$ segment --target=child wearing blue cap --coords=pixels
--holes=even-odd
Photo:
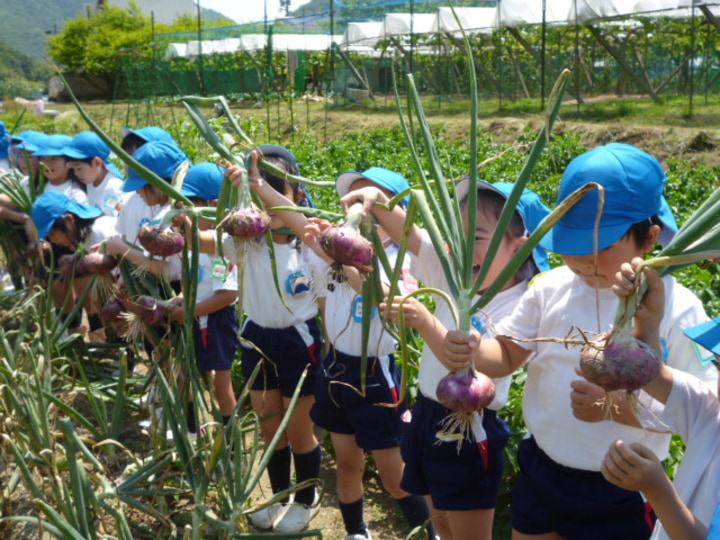
[[[49,240],[52,245],[61,247],[64,253],[74,253],[80,248],[87,251],[117,234],[115,226],[117,220],[113,217],[106,216],[96,207],[74,201],[65,194],[57,191],[53,191],[39,195],[32,206],[32,219],[37,229],[39,240]],[[54,282],[53,292],[56,309],[65,308],[68,312],[72,310],[76,300],[87,287],[89,283],[88,276],[76,276],[72,289],[64,282]],[[91,342],[104,341],[103,325],[99,315],[100,307],[91,295],[84,306],[87,312]],[[66,302],[66,297],[69,293],[73,295],[71,303]],[[79,321],[73,321],[73,330],[81,325]]]
[[[82,203],[87,203],[86,187],[75,177],[73,172],[68,167],[67,161],[63,153],[66,146],[72,141],[72,136],[61,134],[48,135],[33,154],[40,160],[45,179],[43,193],[54,191],[65,193],[70,199]]]
[[[668,477],[663,464],[645,444],[618,439],[612,443],[602,463],[602,473],[609,482],[623,489],[642,492],[653,507],[658,517],[652,536],[653,540],[718,538],[720,531],[720,404],[715,390],[704,382],[682,371],[662,364],[659,375],[644,387],[643,391],[660,403],[660,407],[652,407],[653,414],[643,422],[648,429],[655,429],[659,426],[682,436],[686,446],[683,459],[672,482]],[[646,268],[648,290],[636,315],[635,336],[660,351],[660,330],[663,316],[664,298],[663,283],[655,271]],[[686,329],[685,333],[702,351],[703,355],[714,362],[720,353],[720,318]],[[623,265],[612,288],[617,295],[625,296],[634,292],[640,258]]]
[[[106,143],[93,131],[86,131],[77,134],[67,146],[62,150],[70,168],[74,171],[75,175],[86,187],[89,204],[99,207],[106,215],[117,216],[124,200],[130,196],[123,191],[123,182],[115,166],[109,161],[110,149]]]
[[[558,202],[591,181],[604,186],[604,205],[597,230],[598,196],[594,190],[568,212],[540,243],[543,247],[561,255],[566,264],[536,278],[511,315],[496,325],[497,339],[468,338],[453,330],[444,341],[442,360],[450,369],[458,369],[472,361],[477,369],[490,376],[505,376],[527,363],[527,376],[523,400],[523,415],[530,434],[520,445],[518,459],[521,471],[513,489],[512,524],[516,538],[534,537],[575,539],[648,538],[653,528],[652,510],[639,495],[613,486],[604,479],[599,469],[606,449],[618,436],[629,443],[643,441],[661,460],[668,457],[670,435],[638,428],[628,402],[612,409],[612,421],[603,406],[604,392],[577,374],[579,351],[557,340],[577,331],[602,333],[610,328],[619,303],[610,286],[623,261],[646,255],[658,241],[667,242],[674,232],[674,222],[662,195],[666,179],[660,163],[647,153],[627,144],[613,143],[582,154],[570,163],[561,180]],[[700,302],[691,292],[669,277],[663,279],[667,293],[665,315],[660,329],[668,365],[686,371],[714,385],[718,376],[714,369],[703,364],[683,331],[708,319]]]
[[[260,370],[250,390],[251,405],[261,420],[263,440],[268,444],[275,435],[303,373],[307,371],[296,406],[291,415],[286,432],[277,445],[267,467],[271,488],[274,494],[291,488],[291,463],[295,463],[295,483],[319,479],[321,463],[321,446],[315,435],[309,411],[313,403],[313,388],[322,347],[321,331],[317,318],[319,310],[317,284],[327,267],[298,237],[283,230],[288,224],[284,216],[295,212],[273,212],[271,224],[275,268],[282,298],[273,284],[273,262],[264,237],[256,241],[247,241],[239,247],[238,260],[243,263],[242,301],[246,319],[241,331],[242,342],[241,359],[243,372],[248,379],[260,362]],[[282,533],[297,532],[306,528],[320,508],[315,483],[295,492],[292,504],[287,498],[250,515],[250,521],[256,527]],[[292,206],[301,204],[306,198],[300,185],[259,170],[255,162],[250,178],[260,178],[267,191],[260,194],[267,206]],[[257,149],[264,159],[292,175],[300,173],[297,161],[290,151],[278,145],[261,145]],[[211,254],[216,254],[215,234],[207,232],[201,235],[201,250]],[[224,254],[236,254],[233,237],[223,235],[223,250]],[[238,178],[241,174],[239,167],[230,167],[227,172],[229,179]],[[267,196],[280,198],[280,204],[268,203]]]
[[[235,410],[237,403],[232,384],[231,370],[236,352],[240,344],[238,339],[239,323],[236,306],[238,295],[237,270],[234,264],[229,264],[223,259],[200,252],[193,326],[195,351],[199,369],[206,376],[213,372],[213,391],[222,415],[223,424],[227,424]],[[180,191],[198,207],[216,206],[221,187],[225,179],[222,169],[213,163],[201,163],[195,165],[188,171]],[[175,304],[171,312],[171,319],[185,324],[184,293],[172,299]],[[193,434],[198,431],[193,401],[189,398],[187,409],[188,430]],[[198,225],[201,230],[205,231],[213,229],[213,223],[200,219]]]
[[[6,126],[4,122],[0,120],[0,174],[2,174],[10,171],[9,153],[10,147],[10,142],[7,136]]]
[[[383,319],[376,308],[372,310],[367,348],[366,386],[362,385],[363,325],[363,297],[358,286],[348,282],[330,283],[323,293],[325,297],[324,318],[330,349],[323,361],[323,369],[315,390],[316,402],[310,413],[316,424],[330,432],[336,459],[338,501],[348,540],[371,538],[371,534],[364,519],[364,496],[363,473],[365,466],[365,451],[372,454],[383,485],[396,502],[411,528],[423,525],[430,515],[425,499],[407,492],[400,484],[403,462],[400,450],[401,435],[409,418],[406,402],[401,399],[400,384],[401,374],[395,359],[397,341],[385,327]],[[338,175],[336,188],[341,197],[364,189],[376,189],[389,198],[408,189],[408,182],[400,173],[379,167],[372,167],[362,172],[350,171]],[[407,255],[402,262],[402,271],[398,285],[401,294],[407,294],[418,287],[409,270],[410,261]],[[381,225],[377,231],[384,244],[386,254],[391,266],[396,264],[399,249]],[[380,267],[380,281],[389,288],[389,278]]]
[[[452,412],[439,403],[436,393],[437,384],[448,372],[435,355],[437,344],[442,342],[446,328],[452,328],[454,321],[450,308],[444,301],[438,302],[434,316],[417,300],[409,299],[402,304],[406,325],[417,329],[425,340],[420,362],[418,399],[412,410],[411,424],[402,446],[405,467],[401,486],[409,492],[427,496],[436,529],[442,538],[491,538],[494,510],[504,467],[503,453],[510,434],[509,426],[496,415],[507,400],[512,377],[495,378],[496,397],[493,403],[477,417],[473,430],[474,440],[463,439],[459,448],[458,440],[441,434],[439,423]],[[539,223],[550,213],[535,193],[525,189],[482,290],[490,284]],[[529,279],[537,273],[549,269],[545,250],[538,248],[516,275],[482,312],[473,316],[473,326],[486,335],[493,336],[491,323],[495,324],[509,314],[527,288]],[[478,220],[476,234],[477,265],[485,264],[484,257],[498,220],[513,185],[506,183],[491,184],[478,179],[477,188]],[[412,274],[429,286],[448,292],[449,287],[427,232],[415,225],[408,236],[408,251],[413,255],[411,268]],[[341,201],[345,207],[358,201],[379,220],[393,238],[401,239],[406,218],[405,212],[397,206],[389,211],[374,203],[387,204],[390,200],[377,189],[367,188],[348,195]],[[456,194],[464,213],[470,184],[467,179],[456,185]],[[381,305],[394,320],[398,321],[401,298],[396,297],[391,305]]]

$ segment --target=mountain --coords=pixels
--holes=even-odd
[[[0,39],[13,49],[42,61],[46,60],[47,35],[59,32],[62,28],[65,20],[74,18],[84,11],[89,4],[87,0],[1,0],[0,5]]]

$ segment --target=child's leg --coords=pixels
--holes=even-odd
[[[459,540],[468,538],[472,538],[476,540],[492,540],[492,533],[494,514],[494,509],[477,509],[479,510],[459,511],[449,511],[447,512],[451,533],[451,539]]]
[[[314,426],[310,416],[310,410],[314,402],[314,397],[309,395],[299,398],[287,427],[286,432],[292,451],[295,465],[296,483],[307,480],[319,478],[322,455],[320,445],[314,433]],[[295,493],[294,502],[299,504],[312,505],[315,498],[315,486],[312,485]],[[283,398],[284,407],[289,406],[290,398]]]
[[[366,534],[367,528],[363,518],[363,476],[365,465],[365,456],[363,450],[357,446],[354,435],[331,433],[331,437],[336,456],[337,480],[337,490],[340,508],[347,534]]]
[[[251,390],[250,395],[252,407],[261,420],[261,431],[266,444],[270,442],[279,428],[283,418],[283,398],[279,389],[269,390]],[[277,445],[268,465],[268,474],[273,492],[276,493],[290,487],[290,462],[291,454],[286,435],[283,435]]]
[[[373,450],[373,455],[383,485],[396,501],[411,528],[425,524],[431,516],[425,498],[420,495],[412,495],[401,488],[400,484],[403,474],[404,465],[399,447],[378,450]],[[430,539],[435,533],[433,526],[429,525]]]
[[[214,372],[213,384],[215,396],[224,419],[232,416],[237,405],[237,402],[232,384],[232,375],[231,370],[219,370]]]

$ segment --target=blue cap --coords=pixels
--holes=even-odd
[[[38,149],[34,154],[39,157],[44,156],[64,156],[63,150],[69,145],[72,140],[72,136],[61,134],[54,134],[48,136],[42,144],[38,145]]]
[[[0,159],[7,159],[9,156],[9,149],[10,143],[7,137],[6,124],[2,121],[0,121]]]
[[[26,130],[17,135],[11,135],[8,137],[13,147],[32,153],[38,151],[41,146],[44,145],[49,136],[46,134],[41,132],[30,130]]]
[[[187,197],[198,197],[210,201],[217,200],[219,196],[221,188],[225,179],[224,173],[225,169],[212,162],[204,162],[192,166],[188,171],[183,182],[181,189],[181,194]]]
[[[596,182],[604,187],[604,206],[599,224],[597,249],[601,251],[611,246],[627,234],[632,225],[657,216],[663,220],[663,232],[659,241],[665,245],[672,237],[677,227],[669,207],[662,197],[666,176],[658,160],[649,154],[631,145],[620,143],[612,143],[594,149],[575,158],[568,166],[561,180],[557,202],[561,202],[578,189],[591,182]],[[594,239],[598,200],[598,190],[591,190],[548,232],[541,242],[544,249],[563,255],[587,255],[593,253],[595,246]]]
[[[139,137],[147,142],[158,142],[156,141],[167,142],[173,144],[177,144],[171,134],[162,128],[154,126],[150,126],[137,129],[131,129],[126,127],[120,128],[124,136],[131,133]]]
[[[72,140],[63,150],[63,155],[72,160],[83,160],[98,157],[107,162],[110,152],[110,147],[93,131],[84,131],[76,135]]]
[[[406,178],[399,173],[380,167],[372,167],[363,172],[349,171],[340,174],[336,183],[336,188],[340,196],[343,196],[349,192],[351,184],[357,180],[362,179],[366,179],[387,190],[394,194],[398,194],[410,188]],[[409,204],[409,196],[405,196],[401,201],[404,207]]]
[[[534,192],[525,188],[522,193],[515,209],[519,215],[526,230],[525,233],[527,237],[534,232],[542,221],[550,214],[550,210],[543,204],[539,196]],[[477,178],[478,188],[495,191],[507,200],[516,184],[505,182],[490,183]],[[550,270],[550,266],[547,253],[542,246],[538,245],[533,251],[533,260],[538,271],[543,272]],[[457,200],[461,200],[467,195],[468,181],[463,179],[455,185]]]
[[[717,318],[702,324],[689,328],[684,331],[685,335],[689,337],[693,341],[716,355],[720,355],[720,317]]]
[[[299,164],[293,153],[289,150],[281,146],[273,144],[264,144],[253,148],[260,152],[260,157],[265,158],[273,158],[271,157],[281,158],[287,161],[295,170],[291,170],[287,171],[292,175],[300,175],[300,169]],[[299,205],[312,208],[316,207],[304,184],[300,185],[304,193],[304,200],[300,201]],[[246,154],[246,158],[250,156],[251,151]]]
[[[186,156],[176,145],[163,142],[148,142],[133,153],[133,158],[163,179],[172,179],[178,167],[186,160]],[[123,186],[123,192],[134,192],[149,183],[130,166],[128,173],[128,177]]]
[[[38,234],[40,239],[46,238],[57,221],[68,212],[82,218],[96,218],[102,216],[103,212],[100,208],[76,202],[71,199],[64,193],[57,191],[51,191],[40,195],[35,201],[32,208],[32,219],[38,230]]]

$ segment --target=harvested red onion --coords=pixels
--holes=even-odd
[[[171,227],[164,227],[145,225],[138,233],[138,240],[141,246],[151,254],[155,256],[166,257],[174,255],[181,252],[185,244],[183,236]]]
[[[341,226],[332,226],[321,233],[318,240],[321,247],[326,254],[335,262],[344,265],[353,266],[364,272],[369,272],[373,270],[371,265],[375,252],[374,248],[371,242],[361,235],[357,229],[346,225]]]
[[[137,316],[143,322],[151,326],[157,326],[163,323],[172,306],[170,302],[156,299],[150,296],[142,295],[127,302],[126,306],[129,312]]]
[[[122,320],[120,314],[126,311],[124,304],[117,298],[113,298],[103,305],[100,314],[101,319],[105,325],[111,326],[118,323]]]
[[[118,262],[114,256],[102,253],[90,253],[80,258],[78,262],[78,272],[81,274],[108,274],[117,266]]]
[[[450,373],[441,379],[436,390],[436,394],[440,403],[453,411],[464,413],[469,413],[482,410],[492,402],[495,396],[495,386],[492,380],[485,375],[469,368],[465,368],[456,372]]]
[[[607,334],[589,342],[582,348],[580,367],[587,380],[601,387],[606,391],[625,390],[630,392],[639,389],[646,385],[659,374],[661,367],[661,361],[654,349],[642,341],[638,340],[628,332],[622,331],[614,334]]]
[[[255,208],[236,208],[228,213],[222,221],[222,227],[225,232],[231,236],[249,239],[256,239],[264,235],[270,227],[271,222],[271,218],[265,211]]]

